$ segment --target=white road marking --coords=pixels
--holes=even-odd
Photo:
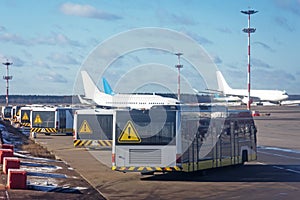
[[[269,166],[273,166],[272,167],[277,169],[284,170],[286,171],[295,173],[300,174],[300,171],[295,170],[291,169],[278,166],[271,165]],[[256,162],[257,164],[264,165],[270,165],[268,164],[260,162]]]
[[[281,157],[292,159],[300,160],[300,157],[296,157],[283,155],[279,154],[266,152],[260,151],[258,149],[258,152],[263,154],[272,155],[276,156]]]

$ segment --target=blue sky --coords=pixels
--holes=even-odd
[[[256,28],[256,33],[251,35],[252,83],[252,89],[276,89],[285,90],[290,94],[300,94],[300,58],[299,54],[300,46],[300,0],[237,0],[183,1],[165,0],[161,1],[129,0],[125,1],[119,0],[86,0],[78,1],[0,0],[0,59],[3,63],[7,59],[14,63],[10,68],[10,75],[13,75],[13,79],[10,83],[10,94],[31,94],[68,95],[73,93],[74,81],[83,62],[94,49],[102,42],[115,35],[135,28],[152,27],[159,27],[174,30],[185,34],[192,38],[200,44],[212,58],[227,80],[230,86],[234,88],[246,88],[247,58],[247,35],[241,30],[247,27],[247,16],[240,13],[241,10],[254,9],[260,11],[251,17],[251,26]],[[139,58],[137,53],[134,60],[141,66],[145,57]],[[3,79],[0,88],[0,94],[5,94],[5,82]],[[6,74],[4,65],[0,70],[1,75]],[[132,59],[126,59],[126,65],[132,64]],[[170,61],[171,67],[178,62],[174,57],[174,62]]]

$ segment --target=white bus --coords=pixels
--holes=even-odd
[[[95,148],[102,147],[106,147],[111,148],[112,144],[112,136],[114,128],[113,123],[114,125],[115,111],[112,109],[81,109],[76,111],[74,115],[74,130],[73,137],[74,147],[97,147]]]
[[[31,132],[38,133],[44,133],[45,135],[56,134],[63,134],[72,135],[73,129],[73,109],[69,107],[55,107],[57,106],[52,107],[48,106],[36,107],[32,106],[34,107],[31,107],[30,116],[30,122]]]
[[[7,121],[11,120],[12,116],[12,106],[2,106],[1,111],[1,115],[2,119]]]
[[[22,106],[23,105],[16,105],[12,107],[11,114],[12,118],[11,119],[12,123],[19,123],[20,121],[20,110]]]
[[[136,110],[116,112],[116,128],[113,137],[112,160],[112,169],[124,172],[137,172],[146,173],[180,171],[189,172],[237,164],[241,164],[247,161],[256,160],[256,128],[250,111],[244,110],[228,111],[225,107],[203,106],[181,106],[179,107],[157,107],[153,109],[142,111]]]
[[[26,128],[30,128],[30,117],[31,107],[27,106],[23,106],[25,107],[21,107],[19,111],[20,112],[19,116],[19,120],[20,126]]]

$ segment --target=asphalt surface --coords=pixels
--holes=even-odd
[[[38,135],[36,141],[46,147],[58,157],[66,162],[91,184],[102,195],[108,199],[215,199],[299,199],[300,192],[300,107],[255,107],[251,109],[260,110],[261,116],[254,119],[258,129],[258,160],[254,162],[250,162],[243,166],[234,166],[209,170],[205,172],[166,174],[161,174],[153,176],[142,176],[138,173],[122,173],[110,170],[110,150],[105,150],[99,151],[74,148],[72,138],[68,136],[48,136]]]

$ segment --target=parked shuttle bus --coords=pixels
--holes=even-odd
[[[56,134],[72,134],[73,122],[73,110],[72,108],[60,107],[52,107],[44,106],[42,107],[31,107],[30,117],[31,131],[31,132],[40,133],[44,133],[45,135]]]
[[[20,121],[20,110],[22,106],[20,105],[17,105],[13,106],[11,111],[12,119],[11,118],[12,122],[13,123],[19,123]]]
[[[3,120],[9,121],[12,117],[12,106],[2,106],[1,113],[2,116],[1,116]]]
[[[147,173],[177,171],[189,172],[231,165],[239,164],[256,159],[256,128],[250,111],[244,110],[228,111],[225,107],[205,106],[196,106],[158,107],[148,110],[142,111],[138,110],[124,111],[116,111],[116,128],[113,137],[112,160],[112,169],[124,172],[136,172]]]
[[[21,107],[19,113],[20,111],[19,119],[21,127],[28,128],[30,128],[30,117],[31,107],[25,106],[23,107]]]
[[[48,107],[45,106],[41,107],[33,107],[32,106],[30,115],[31,127],[31,132],[38,133],[43,133],[47,135],[49,135],[52,133],[56,133],[55,122],[55,117],[56,107]]]
[[[106,147],[111,148],[112,144],[112,137],[114,126],[115,111],[111,109],[84,109],[80,110],[77,110],[74,115],[74,131],[73,135],[74,147],[91,147],[95,148],[102,147]]]

